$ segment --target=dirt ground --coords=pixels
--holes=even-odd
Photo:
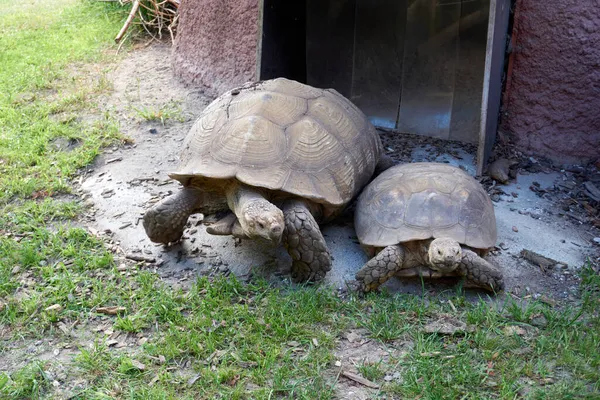
[[[116,112],[123,133],[132,139],[132,144],[111,149],[83,174],[81,190],[89,206],[84,222],[91,230],[111,242],[114,250],[123,257],[143,259],[166,280],[175,285],[185,285],[197,274],[233,273],[244,280],[257,274],[287,285],[291,260],[283,248],[272,248],[253,241],[238,242],[232,238],[207,235],[200,215],[192,218],[181,242],[169,247],[151,243],[145,235],[141,222],[144,210],[160,199],[178,190],[178,184],[169,179],[167,173],[176,169],[182,141],[197,116],[211,100],[193,87],[187,87],[173,77],[170,70],[170,46],[158,44],[132,52],[112,74],[114,92],[105,100],[106,108]],[[598,212],[590,205],[587,214],[573,192],[580,184],[581,174],[571,165],[570,172],[512,152],[509,156],[518,161],[517,176],[508,185],[496,186],[485,176],[482,181],[494,199],[499,238],[490,259],[503,269],[506,280],[507,292],[519,296],[545,297],[556,300],[573,299],[578,282],[574,271],[586,262],[586,257],[598,257],[599,244],[593,241],[600,236],[599,228],[592,226]],[[458,165],[474,175],[474,146],[422,137],[381,132],[386,151],[399,162],[422,161],[443,161]],[[326,282],[341,289],[367,259],[355,239],[350,209],[340,219],[324,227],[323,231],[334,258],[332,271],[328,275]],[[147,121],[140,116],[140,110],[165,108],[173,105],[181,110],[179,118],[163,121]],[[520,254],[523,249],[533,251],[557,262],[543,268],[524,259]],[[421,292],[421,283],[392,281],[385,285],[392,291]],[[452,283],[426,284],[426,291],[452,289]],[[594,181],[600,180],[596,169],[584,176]]]
[[[168,178],[167,173],[176,169],[182,141],[195,119],[211,100],[194,87],[187,87],[171,76],[170,45],[156,44],[130,53],[110,75],[115,90],[101,102],[119,118],[121,132],[132,140],[129,144],[109,149],[82,173],[78,190],[87,207],[81,223],[94,234],[105,239],[122,263],[139,262],[157,273],[172,287],[183,287],[191,284],[197,275],[234,274],[244,280],[261,275],[277,285],[289,285],[290,258],[282,247],[276,249],[251,241],[238,242],[232,238],[207,235],[201,216],[193,216],[181,242],[169,247],[150,243],[140,222],[144,211],[155,202],[177,190],[179,185]],[[557,168],[547,163],[523,156],[510,147],[498,148],[497,154],[519,161],[513,172],[518,173],[509,185],[497,186],[486,176],[481,179],[494,201],[499,237],[496,248],[488,258],[505,273],[506,291],[490,301],[501,301],[508,296],[519,298],[539,298],[552,304],[575,300],[578,283],[576,271],[590,258],[599,261],[600,235],[597,203],[587,197],[582,189],[586,181],[600,186],[600,175],[596,167],[565,166]],[[66,381],[71,358],[79,346],[91,346],[93,332],[103,332],[127,351],[132,351],[142,338],[113,331],[101,319],[74,331],[71,327],[58,327],[73,338],[72,344],[58,343],[51,338],[36,341],[12,343],[10,357],[0,358],[0,370],[14,370],[32,358],[53,360],[47,372],[54,379]],[[458,165],[474,175],[474,146],[439,141],[429,138],[381,132],[386,152],[399,162],[424,161],[443,161]],[[358,244],[352,225],[352,207],[339,219],[322,228],[333,257],[333,267],[325,282],[342,290],[367,258]],[[371,340],[358,328],[341,337],[336,356],[344,370],[357,373],[356,366],[366,362],[377,362],[410,350],[412,342],[398,342],[388,346]],[[341,377],[337,385],[338,397],[346,399],[371,399],[377,391]],[[422,293],[421,282],[403,282],[392,280],[385,285],[392,292]],[[528,262],[520,254],[524,248],[557,261],[543,267]],[[146,120],[142,115],[146,110],[179,110],[163,122]],[[454,291],[453,282],[432,282],[425,285],[426,292]],[[75,381],[57,390],[66,395],[86,382]],[[383,378],[389,382],[400,378],[391,372]],[[468,295],[476,299],[485,293],[470,291]]]

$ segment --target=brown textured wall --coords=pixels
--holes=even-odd
[[[183,0],[179,8],[179,22],[177,38],[173,50],[173,65],[175,74],[187,82],[198,85],[204,89],[207,94],[215,96],[242,83],[256,79],[259,7],[259,0]]]
[[[583,162],[600,157],[600,3],[596,0],[517,0],[513,34],[516,34],[516,44],[514,48],[512,72],[509,78],[502,120],[502,128],[510,134],[518,146],[528,153],[543,155],[560,162]]]

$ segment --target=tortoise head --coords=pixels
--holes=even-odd
[[[457,268],[462,258],[462,249],[459,243],[455,240],[448,238],[439,238],[434,240],[429,244],[428,254],[431,268],[437,271],[444,272],[452,272]]]
[[[242,211],[242,217],[238,220],[245,235],[251,238],[261,238],[276,244],[280,244],[284,226],[284,219],[283,212],[273,204],[264,199],[258,199],[244,204]]]

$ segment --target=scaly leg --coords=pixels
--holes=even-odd
[[[192,187],[184,187],[181,191],[171,196],[164,199],[145,212],[143,219],[143,225],[147,235],[151,241],[158,243],[164,243],[175,242],[181,237],[186,223],[190,215],[195,212],[211,212],[215,210],[228,208],[222,197],[212,193],[208,193]]]
[[[285,229],[283,235],[283,242],[285,247],[293,260],[292,269],[292,279],[297,282],[314,281],[322,280],[326,274],[331,268],[331,257],[317,223],[306,204],[300,200],[289,200],[284,203],[282,207],[285,223]]]
[[[376,290],[378,287],[403,268],[405,253],[403,246],[399,245],[391,245],[386,247],[370,260],[357,272],[355,277],[359,285],[359,290],[366,292]]]
[[[232,211],[224,217],[212,224],[206,227],[206,232],[215,235],[231,235],[234,237],[242,239],[248,239],[248,237],[243,231],[239,222],[236,215]]]
[[[463,247],[462,252],[463,255],[462,260],[458,268],[467,281],[468,286],[473,286],[482,288],[494,292],[498,292],[504,289],[504,285],[502,273],[493,265],[477,255],[476,253]]]

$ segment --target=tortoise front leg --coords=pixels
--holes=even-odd
[[[236,215],[232,211],[224,217],[212,224],[206,227],[206,232],[215,235],[231,235],[234,237],[242,239],[248,239],[248,236],[244,233],[240,223]]]
[[[300,200],[288,200],[283,204],[282,209],[284,215],[285,227],[283,235],[283,244],[293,260],[291,275],[294,282],[317,281],[322,280],[326,274],[331,268],[331,257],[319,227],[315,219],[306,204]]]
[[[213,235],[231,235],[233,232],[233,228],[234,224],[238,222],[237,217],[233,212],[229,212],[226,216],[215,222],[211,224],[206,227],[206,232]]]
[[[404,268],[405,250],[404,246],[399,245],[391,245],[386,247],[370,260],[356,273],[355,277],[358,282],[359,290],[366,292],[376,290],[379,286],[385,282],[399,271]]]
[[[147,235],[152,242],[163,243],[175,242],[181,237],[186,223],[190,215],[203,204],[204,198],[201,191],[197,189],[188,187],[183,189],[177,193],[164,199],[145,212],[143,219],[143,225]]]
[[[152,242],[168,244],[167,243],[176,241],[182,236],[185,225],[189,217],[192,213],[199,212],[210,213],[227,208],[223,198],[217,194],[203,191],[192,187],[185,187],[175,194],[164,199],[145,212],[143,219],[143,225],[147,235]]]
[[[459,272],[466,278],[468,286],[479,287],[490,291],[497,292],[504,289],[504,283],[502,273],[493,265],[477,255],[476,253],[463,247],[462,252],[462,260],[458,268]]]

